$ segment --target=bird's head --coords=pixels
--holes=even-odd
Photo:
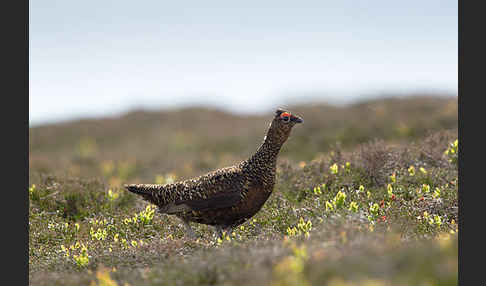
[[[275,116],[271,124],[270,130],[273,131],[272,136],[280,142],[283,143],[287,139],[290,134],[292,127],[299,123],[303,123],[303,119],[301,117],[294,115],[289,111],[280,108],[275,111]]]
[[[277,121],[283,128],[283,126],[292,127],[296,124],[299,123],[303,123],[303,119],[301,117],[294,115],[289,111],[285,110],[279,108],[279,109],[276,110],[275,115],[274,121]]]

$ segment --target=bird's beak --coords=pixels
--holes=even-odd
[[[302,123],[305,121],[300,117],[292,115],[292,118],[291,118],[293,122],[298,123]]]

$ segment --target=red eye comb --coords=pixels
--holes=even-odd
[[[281,114],[280,117],[283,118],[287,116],[291,117],[290,116],[291,114],[287,112],[285,112]]]

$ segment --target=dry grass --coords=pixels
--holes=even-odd
[[[284,147],[277,166],[277,183],[273,194],[257,215],[220,241],[214,238],[211,229],[203,225],[194,225],[201,237],[197,240],[186,240],[179,220],[173,217],[151,213],[145,202],[120,188],[122,183],[165,182],[172,176],[178,179],[195,176],[218,167],[230,165],[249,156],[261,144],[270,116],[240,117],[214,110],[190,109],[166,112],[134,112],[118,118],[81,121],[30,129],[29,279],[32,285],[183,285],[457,285],[457,164],[451,159],[458,154],[444,153],[457,138],[457,99],[411,98],[364,102],[345,107],[320,106],[288,108],[306,119],[304,125],[297,127]]]

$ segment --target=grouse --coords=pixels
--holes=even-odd
[[[303,123],[303,119],[292,114],[288,110],[277,109],[263,142],[254,155],[236,165],[216,170],[196,178],[164,185],[150,184],[135,184],[123,185],[127,190],[140,196],[147,201],[157,206],[161,213],[178,216],[183,221],[189,235],[194,237],[194,233],[188,222],[194,222],[214,226],[217,233],[221,236],[223,230],[228,231],[244,222],[258,212],[274,190],[277,156],[282,146],[289,136],[293,126],[298,123]]]

